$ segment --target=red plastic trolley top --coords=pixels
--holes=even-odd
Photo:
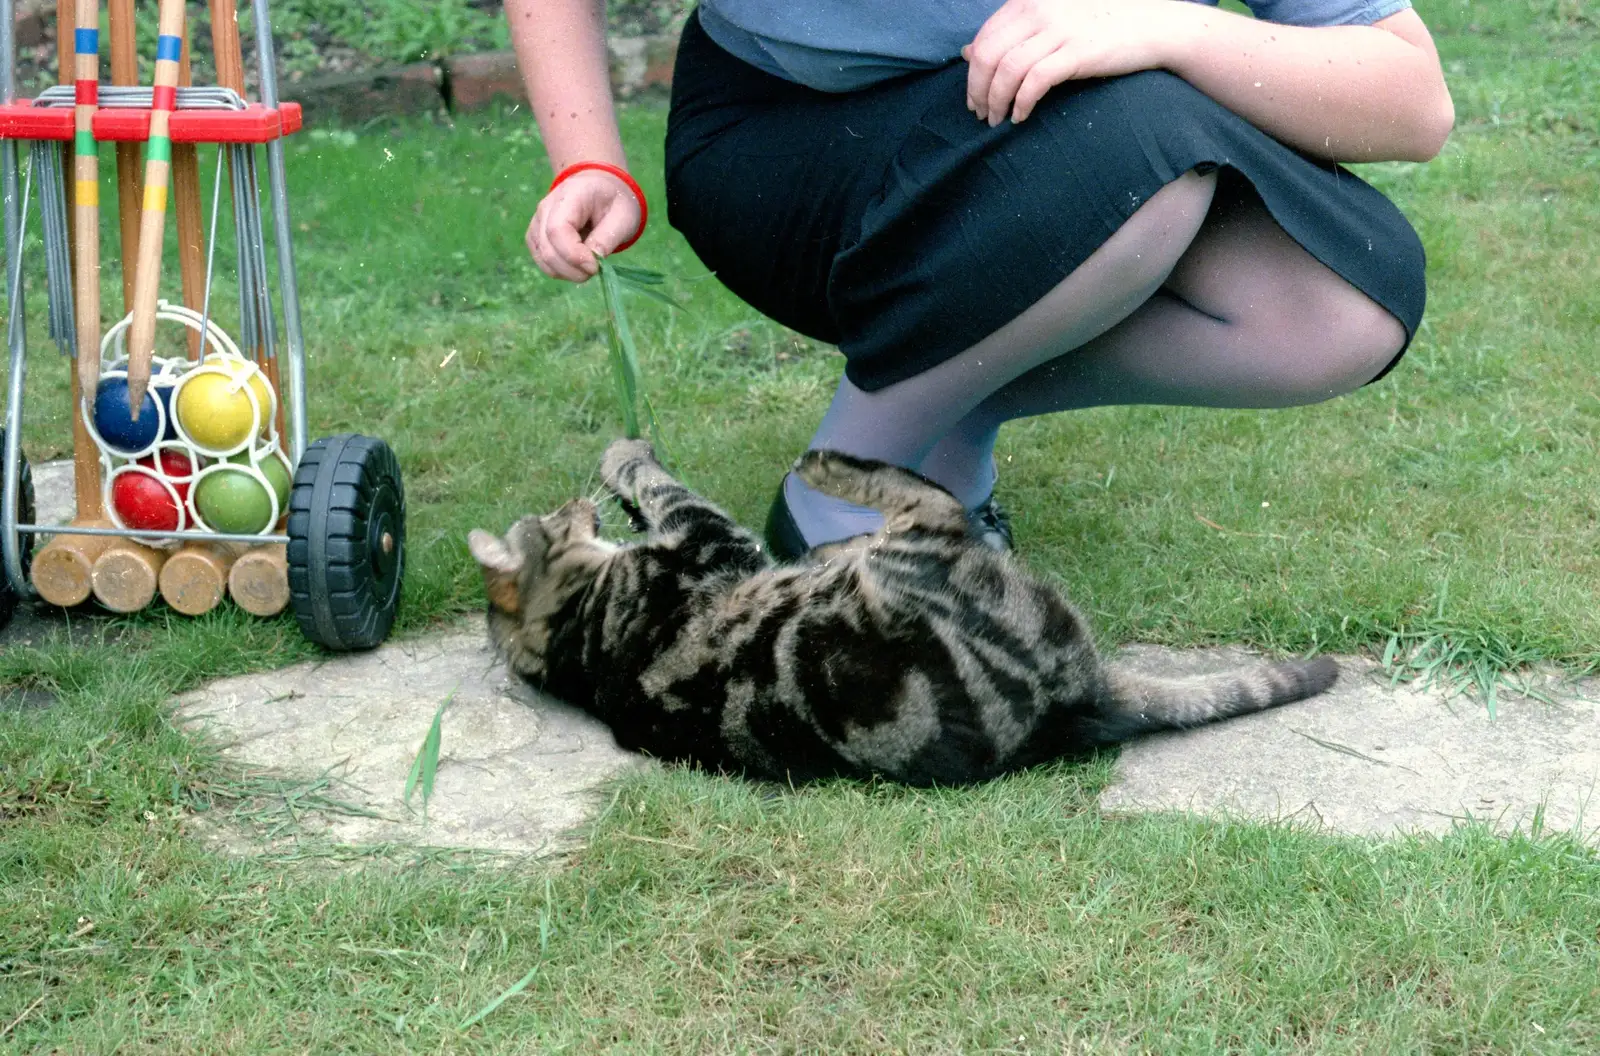
[[[242,110],[178,109],[171,114],[169,136],[173,143],[264,143],[296,132],[302,125],[301,105],[296,102],[282,102],[276,110],[254,102]],[[33,100],[22,100],[0,107],[0,139],[71,141],[74,133],[74,108],[70,106],[35,106]],[[95,139],[102,142],[148,141],[151,115],[149,108],[101,108],[94,115],[92,128]]]

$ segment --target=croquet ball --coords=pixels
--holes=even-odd
[[[259,461],[258,468],[272,486],[277,496],[280,514],[286,511],[291,484],[290,474],[284,462],[276,454],[270,454]],[[248,452],[242,452],[225,459],[231,463],[248,464],[250,460]]]
[[[272,409],[271,402],[271,393],[265,376],[255,364],[238,356],[221,353],[211,353],[205,357],[204,363],[223,366],[235,380],[246,379],[250,388],[254,394],[262,415],[262,426],[264,430]]]
[[[177,430],[172,399],[173,387],[170,383],[163,385],[152,385],[151,390],[161,402],[166,412],[167,425],[162,440],[177,439]]]
[[[223,470],[206,474],[196,486],[195,505],[204,522],[217,532],[243,534],[255,534],[268,527],[271,514],[271,496],[254,476],[243,471]]]
[[[171,494],[161,482],[151,475],[141,472],[123,472],[112,481],[112,504],[123,525],[132,529],[168,531],[176,530],[179,525],[179,509]]]
[[[138,460],[135,464],[154,470],[169,481],[178,493],[180,500],[187,500],[194,468],[189,457],[181,452],[166,450],[158,451],[159,464],[156,456],[147,456]]]
[[[218,373],[205,372],[196,374],[186,381],[178,394],[176,402],[177,417],[184,430],[194,442],[205,448],[220,451],[236,447],[251,437],[255,418],[249,398],[234,378]]]
[[[127,380],[121,377],[102,378],[97,387],[93,416],[95,428],[106,444],[118,451],[129,453],[147,448],[158,439],[160,423],[155,397],[147,391],[140,406],[140,413],[137,421],[132,417]]]

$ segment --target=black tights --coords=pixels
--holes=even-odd
[[[1005,421],[1049,412],[1112,404],[1158,404],[1224,407],[1282,407],[1317,402],[1355,390],[1381,372],[1403,346],[1406,332],[1398,320],[1305,251],[1277,225],[1251,187],[1238,177],[1188,172],[1151,197],[1099,250],[1026,311],[991,336],[929,371],[878,391],[863,392],[844,378],[811,444],[912,467],[949,489],[970,507],[984,501],[994,486],[993,449],[999,426]],[[822,496],[790,477],[785,492],[800,529],[812,545],[875,529],[877,515]]]

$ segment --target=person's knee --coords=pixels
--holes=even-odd
[[[1353,392],[1382,373],[1403,348],[1407,337],[1404,327],[1391,313],[1349,285],[1300,305],[1298,330],[1301,340],[1289,339],[1302,353],[1288,359],[1278,383],[1287,403],[1312,403]]]

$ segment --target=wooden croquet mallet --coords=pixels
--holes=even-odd
[[[231,89],[243,97],[246,89],[235,0],[208,0],[214,61],[219,86]],[[254,358],[265,374],[274,393],[278,395],[276,417],[276,427],[279,435],[286,435],[286,402],[283,398],[277,356],[267,356],[263,344],[253,349]],[[256,332],[261,335],[268,324],[263,318]],[[252,305],[247,311],[257,313],[260,306]],[[235,201],[232,206],[237,210],[242,203]]]
[[[72,149],[74,178],[71,186],[77,357],[73,360],[71,386],[76,512],[72,526],[106,528],[111,524],[103,518],[99,455],[78,407],[84,395],[92,407],[99,370],[100,325],[98,227],[98,158],[91,127],[98,97],[98,4],[93,0],[57,0],[58,71],[61,83],[75,83],[75,133]],[[58,534],[34,553],[29,577],[42,598],[52,604],[65,607],[83,603],[92,593],[92,567],[112,540],[103,536]],[[76,31],[68,35],[63,29],[70,24]]]
[[[132,263],[137,255],[142,189],[142,165],[143,145],[138,142],[117,142],[116,159],[120,259],[122,263],[122,315],[132,311],[134,278]],[[118,86],[135,86],[139,81],[134,3],[130,0],[109,0],[110,44],[109,52],[111,83]]]
[[[93,407],[100,370],[101,311],[100,294],[98,149],[93,132],[93,121],[98,105],[99,57],[99,6],[94,0],[76,0],[75,25],[74,219],[77,370],[81,395]]]
[[[131,415],[137,420],[150,380],[171,158],[170,120],[175,104],[181,54],[183,47],[185,13],[183,0],[160,0],[159,20],[150,129],[147,145],[144,188],[135,276],[133,317],[129,333],[128,385]]]
[[[192,310],[203,313],[205,306],[205,288],[207,280],[204,257],[201,191],[197,146],[192,143],[173,143],[171,175],[173,210],[175,214],[183,304]],[[191,85],[190,56],[186,42],[180,60],[179,89]],[[201,335],[196,331],[188,328],[189,359],[198,361],[202,345]]]
[[[161,568],[158,577],[158,585],[161,596],[173,609],[186,615],[197,616],[209,611],[220,603],[227,589],[229,573],[241,549],[237,544],[220,542],[191,542],[172,554]]]
[[[237,548],[229,544],[196,541],[186,543],[168,557],[158,573],[159,595],[176,611],[191,616],[200,615],[219,604],[225,595],[228,575]],[[202,241],[202,213],[197,150],[193,143],[172,144],[171,182],[173,211],[175,216],[184,305],[199,313],[204,311],[206,278]],[[179,60],[179,88],[191,84],[190,57],[186,46]],[[201,345],[199,332],[189,330],[189,359],[198,361]]]

